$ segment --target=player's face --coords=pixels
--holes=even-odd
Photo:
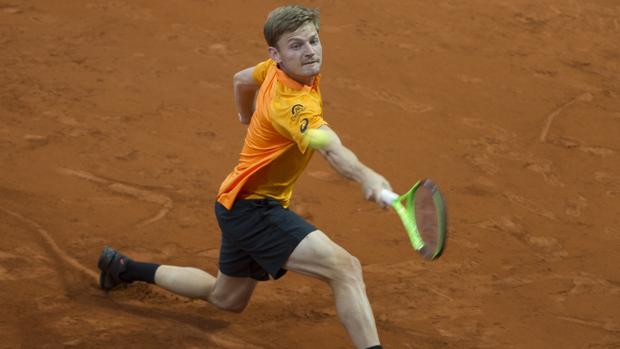
[[[299,82],[307,85],[311,85],[315,76],[320,72],[322,61],[322,47],[320,42],[318,33],[313,23],[309,22],[292,32],[283,34],[278,41],[277,47],[270,47],[269,50],[271,57],[279,66],[283,70],[292,78]]]

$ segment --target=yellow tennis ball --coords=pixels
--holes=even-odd
[[[331,136],[329,132],[324,130],[318,129],[310,129],[307,131],[307,135],[309,138],[309,143],[311,147],[317,149],[321,149],[328,145],[331,140]]]

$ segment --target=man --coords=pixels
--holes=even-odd
[[[133,261],[107,246],[100,257],[101,287],[108,290],[122,283],[145,280],[182,296],[203,299],[223,310],[241,312],[246,306],[258,281],[280,278],[289,270],[324,280],[332,288],[338,315],[357,348],[381,348],[373,315],[365,290],[360,262],[322,232],[288,209],[294,183],[301,174],[315,150],[308,134],[310,129],[318,129],[328,136],[328,141],[316,149],[341,174],[360,183],[366,198],[380,203],[379,194],[382,189],[392,189],[384,178],[361,163],[353,153],[345,147],[323,119],[322,104],[319,84],[322,61],[322,47],[319,38],[319,10],[296,6],[286,6],[275,9],[269,15],[263,29],[270,59],[235,74],[233,81],[234,98],[240,123],[249,124],[239,163],[221,185],[215,206],[215,211],[222,233],[218,277],[197,269]]]

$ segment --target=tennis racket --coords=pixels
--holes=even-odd
[[[433,260],[438,258],[442,253],[445,246],[447,230],[447,218],[444,200],[439,188],[429,179],[424,179],[416,183],[406,194],[402,195],[397,194],[385,189],[380,194],[380,200],[393,208],[399,216],[408,234],[410,240],[414,249],[420,253],[425,260]]]

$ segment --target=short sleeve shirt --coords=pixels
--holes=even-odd
[[[308,129],[317,128],[326,123],[323,118],[321,94],[319,88],[320,75],[316,77],[312,86],[304,85],[290,78],[271,59],[254,66],[253,77],[261,85],[256,98],[256,109],[251,119],[237,166],[233,170],[226,178],[220,187],[217,198],[222,205],[230,209],[237,198],[249,199],[270,197],[280,201],[285,208],[289,204],[294,184],[305,168],[314,152],[305,136]]]

